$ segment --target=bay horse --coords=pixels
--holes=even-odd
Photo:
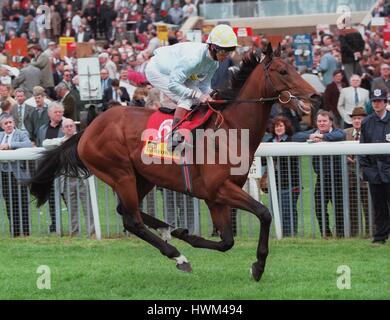
[[[141,136],[153,111],[134,107],[115,107],[104,112],[95,119],[85,130],[80,132],[55,149],[45,152],[35,174],[29,182],[31,193],[36,197],[38,206],[47,201],[54,178],[61,175],[85,177],[91,173],[112,187],[118,196],[119,202],[117,210],[122,216],[124,228],[158,249],[162,254],[176,261],[177,269],[188,272],[192,271],[190,263],[174,246],[146,227],[166,229],[168,224],[140,211],[139,205],[142,200],[156,185],[179,192],[185,192],[181,177],[181,167],[177,164],[145,164],[141,159],[141,153],[144,145]],[[312,97],[317,93],[309,84],[302,79],[293,66],[283,61],[280,56],[280,46],[274,51],[270,43],[260,56],[253,52],[243,59],[239,70],[232,80],[232,88],[229,92],[233,98],[221,112],[224,120],[219,130],[239,129],[249,129],[248,150],[242,157],[250,164],[265,132],[273,102],[281,98],[281,93],[289,91],[289,99],[283,103],[285,107],[295,108],[299,105],[310,109]],[[182,240],[197,248],[206,248],[225,252],[232,248],[234,244],[231,216],[231,208],[246,210],[255,215],[260,221],[260,232],[257,249],[257,260],[252,264],[251,271],[253,279],[259,281],[264,271],[267,256],[270,227],[272,218],[269,210],[242,190],[247,178],[248,171],[239,175],[232,175],[230,170],[234,164],[206,164],[191,164],[190,169],[193,184],[192,195],[200,199],[204,199],[210,211],[213,223],[220,232],[221,241],[213,241],[194,235],[190,235],[186,229],[179,228],[169,231],[169,235]],[[215,131],[214,114],[204,126]]]

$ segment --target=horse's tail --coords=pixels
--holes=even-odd
[[[49,199],[50,191],[54,181],[54,179],[62,175],[73,177],[86,178],[90,175],[90,172],[80,159],[77,152],[77,147],[80,139],[83,133],[83,130],[70,138],[57,148],[43,152],[43,156],[39,159],[39,163],[35,173],[27,183],[30,187],[31,194],[34,195],[37,200],[37,205],[38,207],[45,203]]]

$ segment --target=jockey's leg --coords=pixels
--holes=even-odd
[[[172,132],[171,139],[169,139],[168,146],[168,150],[170,150],[175,148],[184,140],[184,136],[185,135],[181,134],[180,129],[174,128],[176,129],[172,129]],[[172,128],[177,124],[186,116],[189,111],[185,108],[181,107],[178,106],[175,110],[174,117],[172,125]]]

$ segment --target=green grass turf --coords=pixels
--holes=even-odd
[[[184,243],[176,240],[172,242],[191,261],[194,271],[190,274],[182,273],[175,268],[175,262],[164,257],[155,249],[136,238],[106,239],[101,241],[73,238],[44,237],[44,238],[31,237],[23,239],[0,239],[0,299],[390,299],[390,244],[377,248],[370,247],[369,240],[356,239],[348,240],[325,240],[295,239],[271,240],[268,262],[262,280],[258,283],[250,279],[249,268],[255,259],[256,241],[238,239],[232,250],[223,253],[202,249],[195,249]],[[341,264],[351,267],[351,290],[341,290],[336,287],[337,269]],[[36,272],[39,265],[48,265],[51,270],[51,290],[37,290],[36,282],[39,275]]]

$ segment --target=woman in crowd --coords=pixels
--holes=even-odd
[[[282,224],[283,236],[296,236],[298,227],[297,202],[300,192],[299,161],[297,156],[285,156],[275,158],[275,172],[277,189],[279,196],[279,207],[282,218]],[[293,128],[290,120],[283,116],[278,116],[272,119],[270,127],[270,132],[271,134],[265,142],[272,142],[276,143],[287,142],[291,142],[291,138],[293,134]]]

